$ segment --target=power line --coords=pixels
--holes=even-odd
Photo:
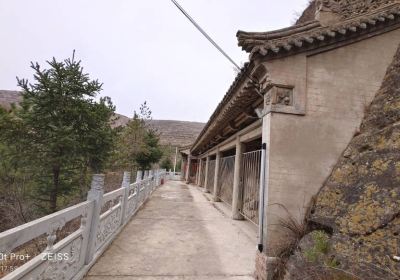
[[[203,35],[214,47],[218,49],[218,51],[224,55],[238,70],[240,73],[241,69],[238,65],[222,48],[205,32],[196,22],[183,8],[176,0],[171,0],[174,4],[185,16]]]
[[[171,0],[173,3],[183,14],[202,34],[216,49],[230,61],[239,72],[241,74],[242,70],[234,60],[216,43],[197,23],[183,8],[176,0]],[[262,97],[260,85],[258,82],[244,71],[243,74],[247,77],[254,83],[257,94],[261,96]]]

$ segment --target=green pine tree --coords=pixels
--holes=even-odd
[[[30,83],[25,79],[17,79],[19,85],[22,89],[23,98],[20,108],[15,108],[0,119],[1,139],[4,144],[14,146],[16,151],[14,157],[23,157],[35,174],[35,180],[37,187],[35,198],[40,206],[47,212],[57,212],[59,199],[64,198],[80,186],[82,193],[87,185],[87,177],[90,172],[99,172],[103,168],[113,146],[114,133],[110,125],[110,119],[115,109],[108,97],[100,98],[97,102],[96,98],[102,89],[102,85],[99,81],[90,79],[88,74],[84,73],[80,61],[76,61],[73,54],[72,58],[59,62],[55,58],[47,62],[50,68],[42,69],[38,63],[32,63],[31,67],[34,71],[34,83]]]

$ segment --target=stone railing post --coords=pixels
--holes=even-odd
[[[143,182],[144,186],[142,200],[143,204],[147,197],[146,194],[148,187],[149,179],[148,181],[149,176],[149,172],[150,171],[146,170],[145,169],[144,174]]]
[[[122,225],[126,222],[126,218],[127,214],[126,215],[128,205],[128,201],[130,185],[130,181],[131,173],[126,171],[125,171],[123,175],[122,187],[124,190],[123,194],[124,194],[123,198],[122,211],[121,210],[122,214],[121,225]]]
[[[153,170],[150,170],[149,173],[149,195],[152,191],[154,182],[154,174]]]
[[[140,183],[142,180],[142,176],[143,172],[140,170],[137,171],[136,180],[135,190],[136,194],[135,203],[135,208],[139,206],[140,200]]]
[[[151,179],[152,177],[151,182],[151,192],[153,192],[155,188],[156,183],[155,178],[155,170],[152,170],[151,173]]]
[[[147,196],[148,198],[150,193],[151,192],[152,182],[152,170],[149,170],[148,173],[148,183],[146,191],[146,198],[147,200]]]
[[[136,182],[138,182],[142,180],[142,171],[138,170],[140,171],[137,171],[136,180]]]
[[[159,185],[160,181],[159,177],[160,173],[160,171],[158,168],[156,171],[156,189]]]
[[[98,228],[100,220],[100,215],[101,211],[104,192],[104,174],[96,174],[92,177],[91,188],[88,194],[87,201],[94,201],[93,216],[91,220],[90,231],[89,235],[87,251],[85,260],[85,264],[89,264],[93,258],[96,250],[96,240]]]

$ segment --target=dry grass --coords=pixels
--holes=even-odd
[[[294,254],[298,247],[300,241],[309,231],[307,221],[307,217],[309,216],[311,209],[314,204],[314,197],[310,204],[306,208],[306,213],[303,219],[299,221],[284,205],[278,204],[288,215],[284,218],[279,218],[278,225],[285,233],[284,237],[282,238],[277,247],[275,255],[280,259],[275,270],[276,272],[273,279],[283,279],[286,272],[286,266],[290,256]]]
[[[43,234],[30,241],[19,246],[7,254],[9,255],[12,253],[18,256],[29,256],[29,258],[20,259],[14,258],[10,258],[6,260],[0,260],[0,278],[1,278],[12,272],[14,270],[22,266],[31,260],[35,257],[41,254],[46,249],[47,245],[47,238],[46,234]],[[55,244],[68,236],[80,228],[81,222],[81,217],[78,217],[66,223],[64,227],[56,232],[56,237]]]

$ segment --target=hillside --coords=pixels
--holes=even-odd
[[[161,133],[161,144],[166,145],[171,144],[172,146],[176,146],[180,147],[189,145],[194,142],[194,141],[204,127],[204,123],[184,121],[170,120],[151,120],[150,123],[153,128],[157,130]],[[114,127],[123,126],[129,121],[129,118],[125,116],[120,114],[116,114],[118,118],[113,125]]]
[[[193,143],[203,128],[205,124],[203,123],[183,121],[167,120],[152,120],[151,125],[158,130],[161,134],[161,144],[170,144],[173,146],[178,146],[180,147],[189,145]]]
[[[165,145],[169,144],[180,147],[189,145],[194,142],[194,141],[203,128],[205,123],[183,121],[167,120],[152,120],[151,125],[161,133],[161,143]],[[14,91],[0,90],[0,106],[9,109],[12,103],[18,104],[20,102],[21,98],[20,92]],[[116,114],[117,118],[113,125],[114,127],[123,126],[129,121],[128,117],[120,114]]]
[[[21,101],[21,97],[20,92],[16,91],[2,90],[0,90],[0,106],[5,108],[8,109],[9,109],[12,103],[17,104]]]

